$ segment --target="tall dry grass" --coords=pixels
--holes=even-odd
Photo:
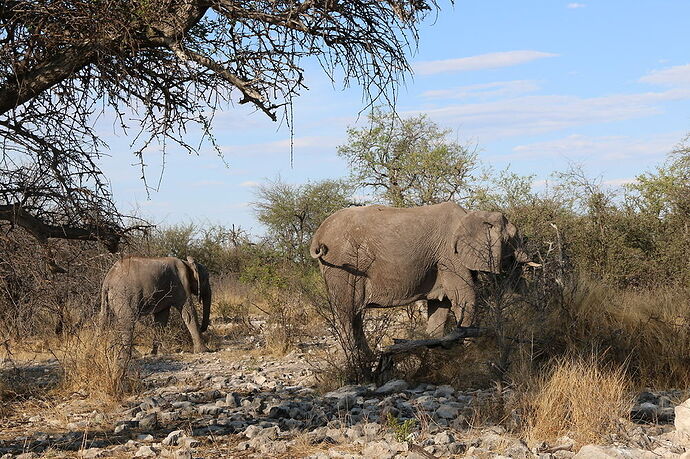
[[[637,385],[664,387],[686,387],[690,382],[690,289],[681,287],[667,287],[643,290],[620,289],[587,279],[579,279],[576,286],[565,291],[563,305],[552,310],[540,325],[542,343],[536,344],[536,351],[550,358],[568,354],[586,355],[593,352],[601,353],[608,361],[626,365],[628,375]]]
[[[526,437],[532,441],[553,440],[563,435],[568,435],[580,444],[600,442],[605,440],[607,435],[618,430],[620,419],[628,417],[632,403],[629,383],[624,366],[604,365],[598,357],[586,358],[578,357],[557,359],[545,376],[536,379],[536,387],[525,393]]]
[[[66,336],[53,352],[61,365],[63,376],[60,389],[67,392],[86,392],[91,398],[116,399],[139,389],[139,377],[131,366],[129,357],[126,361],[120,361],[120,345],[115,333],[107,331],[98,331],[91,328],[86,328],[73,335]]]

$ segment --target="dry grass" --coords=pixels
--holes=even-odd
[[[124,372],[120,362],[118,362],[118,351],[117,338],[111,333],[95,331],[91,329],[82,329],[79,333],[65,338],[60,347],[55,350],[55,355],[61,364],[63,372],[62,390],[73,392],[78,391],[87,393],[91,398],[116,398],[128,393],[136,391],[138,387],[138,379],[131,368],[127,368]]]
[[[550,372],[538,381],[534,391],[528,391],[525,395],[526,399],[527,437],[532,441],[553,440],[560,436],[568,434],[580,444],[602,442],[607,434],[617,431],[621,418],[627,418],[632,404],[625,369],[621,366],[614,367],[603,365],[598,357],[584,358],[564,358],[555,362]]]
[[[690,353],[690,292],[685,288],[664,288],[642,291],[616,289],[597,282],[580,280],[577,287],[569,291],[565,299],[565,310],[554,310],[551,315],[541,326],[548,331],[554,339],[544,340],[547,347],[540,350],[546,354],[553,356],[554,350],[562,355],[569,354],[586,355],[593,352],[605,354],[607,361],[625,364],[629,375],[641,386],[673,387],[687,387],[690,382],[690,368],[687,357]]]

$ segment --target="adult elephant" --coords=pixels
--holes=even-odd
[[[155,325],[161,327],[166,326],[172,307],[181,311],[183,320],[191,335],[195,352],[203,352],[207,350],[201,335],[209,326],[211,299],[211,292],[208,270],[189,256],[186,261],[173,257],[150,258],[146,257],[129,257],[117,261],[108,272],[102,284],[100,320],[102,329],[113,318],[121,335],[125,352],[130,353],[132,344],[134,324],[140,315],[153,314]],[[203,307],[201,325],[198,320],[195,302],[201,303]],[[156,355],[158,348],[157,339],[153,345],[152,353]]]
[[[472,321],[475,298],[474,280],[477,272],[501,273],[513,268],[516,264],[529,263],[518,229],[499,212],[469,212],[456,204],[448,202],[439,204],[412,208],[395,208],[376,205],[343,209],[329,216],[316,231],[310,247],[311,257],[318,259],[330,299],[337,315],[341,334],[347,346],[358,354],[354,357],[364,363],[371,354],[364,335],[362,315],[365,308],[401,306],[419,300],[428,300],[428,318],[427,333],[433,337],[441,337],[451,309],[462,326],[469,325]]]

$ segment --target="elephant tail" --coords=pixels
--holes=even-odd
[[[321,243],[314,243],[310,248],[310,254],[312,258],[317,259],[321,259],[328,252],[328,248],[325,244]]]

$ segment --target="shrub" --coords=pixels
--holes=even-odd
[[[556,359],[545,377],[539,379],[534,392],[528,392],[526,413],[528,438],[535,441],[552,440],[567,434],[580,444],[600,442],[606,439],[606,435],[619,430],[619,418],[627,418],[632,405],[624,367],[605,365],[597,357],[591,356],[587,358],[580,357]]]

